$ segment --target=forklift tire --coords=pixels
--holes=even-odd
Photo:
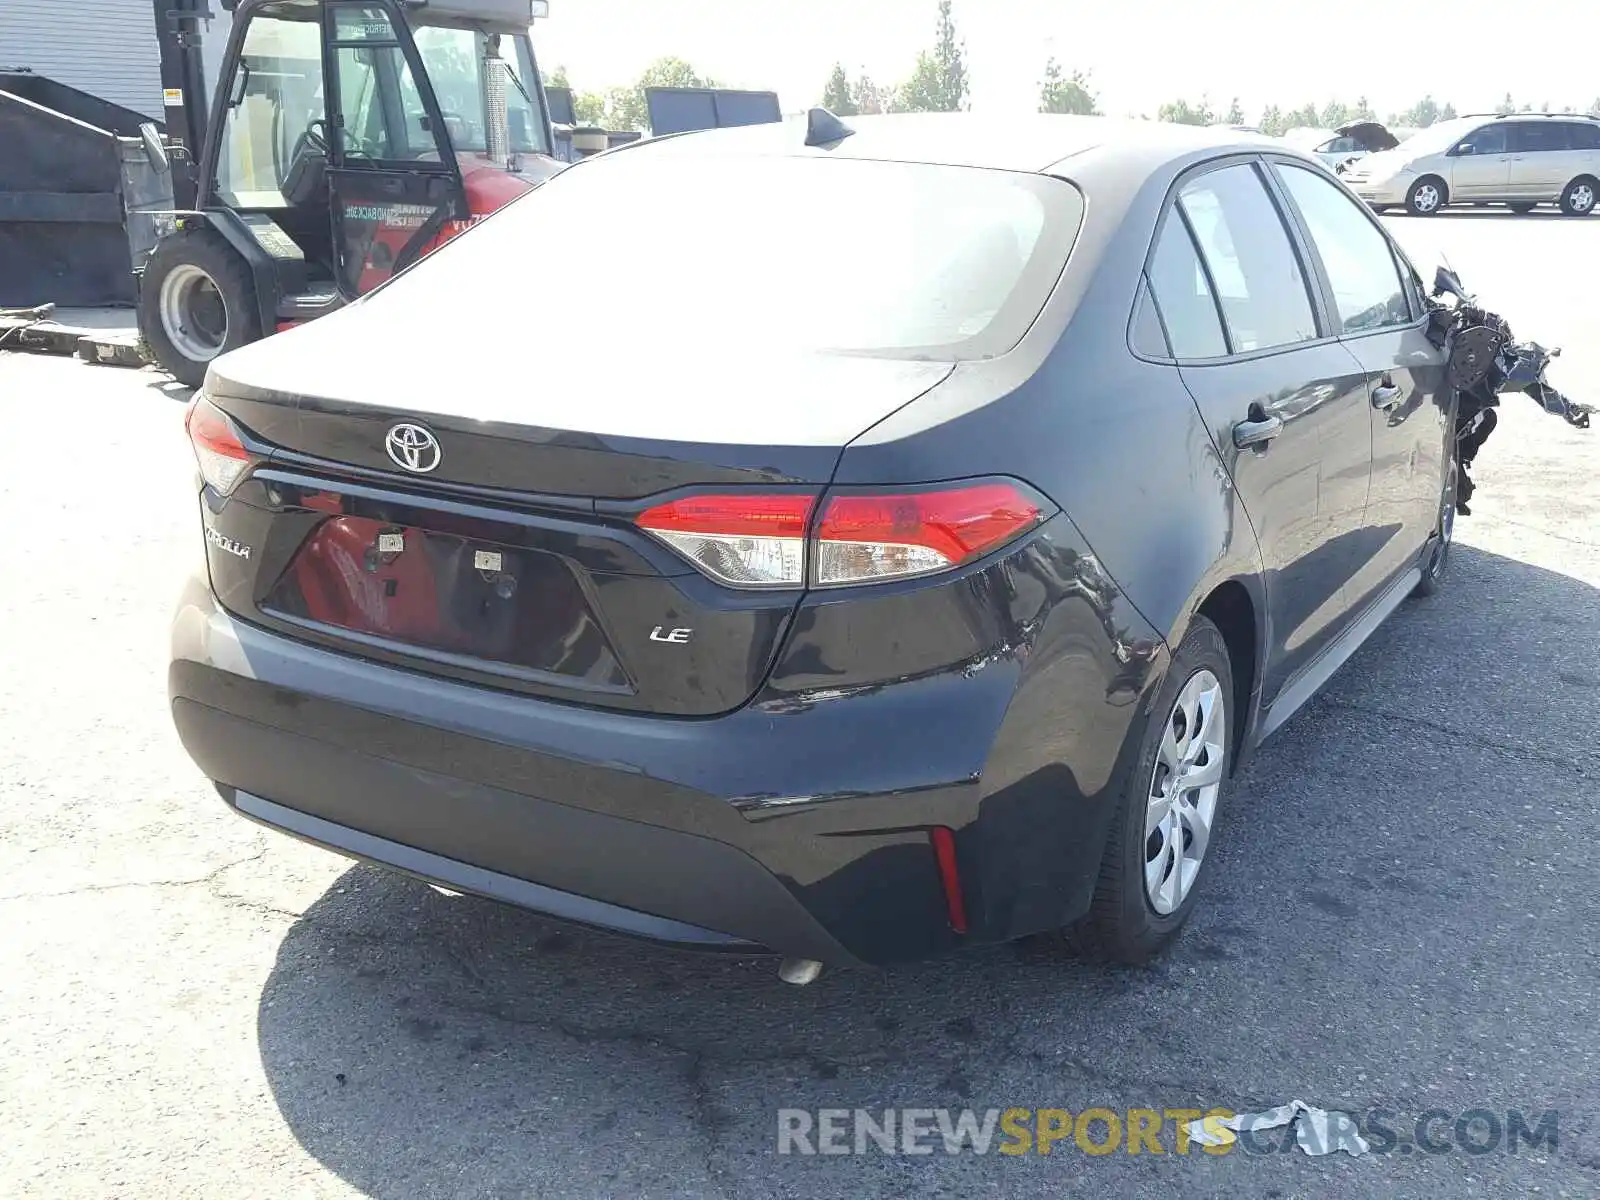
[[[262,337],[254,280],[248,264],[212,229],[179,230],[158,242],[142,274],[139,301],[139,327],[157,363],[187,387],[201,387],[211,359]]]

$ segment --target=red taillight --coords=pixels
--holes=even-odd
[[[737,587],[798,587],[804,583],[806,529],[815,497],[801,494],[734,494],[697,495],[669,501],[651,508],[637,518],[637,522],[713,578]]]
[[[251,455],[243,445],[228,418],[201,393],[195,397],[186,415],[185,422],[201,473],[206,482],[220,493],[227,494],[249,466]]]
[[[800,587],[806,582],[808,557],[811,584],[828,587],[912,577],[945,570],[989,553],[1040,523],[1046,515],[1041,502],[1019,486],[1003,481],[988,480],[910,492],[853,492],[830,496],[809,544],[806,535],[815,497],[790,494],[708,494],[681,498],[650,508],[636,522],[718,581],[741,587]]]
[[[819,585],[828,586],[918,575],[943,570],[990,552],[1038,524],[1043,515],[1040,505],[1017,487],[1005,482],[985,482],[933,490],[895,494],[872,493],[836,495],[829,500],[817,532],[818,550],[812,579]]]

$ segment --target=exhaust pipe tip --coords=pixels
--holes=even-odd
[[[813,983],[823,972],[823,964],[819,961],[799,958],[787,957],[780,962],[778,973],[781,980],[789,985],[804,986]]]

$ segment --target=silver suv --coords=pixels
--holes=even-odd
[[[1569,216],[1589,215],[1600,198],[1600,118],[1565,114],[1513,114],[1493,117],[1477,116],[1442,122],[1419,131],[1395,148],[1366,156],[1347,170],[1342,178],[1376,210],[1403,204],[1414,215],[1430,215],[1450,204],[1500,202],[1517,212],[1528,212],[1541,202],[1557,203]]]

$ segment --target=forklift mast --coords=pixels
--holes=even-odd
[[[156,32],[158,38],[168,143],[174,149],[172,178],[175,204],[179,209],[192,209],[196,202],[198,183],[198,161],[205,141],[209,109],[209,97],[202,52],[203,24],[215,15],[206,0],[153,0]]]

